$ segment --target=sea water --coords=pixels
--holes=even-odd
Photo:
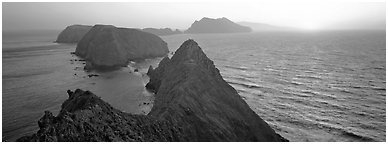
[[[23,33],[19,32],[13,34],[14,39],[7,37],[3,39],[2,58],[2,85],[2,119],[3,141],[13,141],[22,136],[35,133],[38,129],[37,121],[41,118],[46,110],[51,111],[56,115],[59,112],[61,104],[68,98],[66,91],[79,89],[89,90],[116,108],[125,112],[140,114],[146,114],[150,109],[152,105],[152,94],[146,91],[144,86],[148,82],[148,78],[145,74],[149,65],[157,66],[157,63],[162,59],[160,58],[131,63],[127,66],[115,71],[105,71],[101,72],[97,71],[85,72],[83,68],[85,65],[85,61],[70,53],[75,51],[76,44],[61,44],[53,43],[58,35],[59,31],[54,34],[50,32],[40,32],[26,36],[31,32]],[[93,73],[99,75],[90,77]],[[135,69],[139,69],[139,72],[134,72]]]
[[[251,108],[272,127],[275,131],[291,141],[385,141],[386,130],[386,77],[386,54],[385,31],[324,31],[320,32],[263,32],[232,34],[188,34],[165,36],[161,38],[168,43],[170,51],[175,51],[186,40],[190,38],[195,40],[220,71],[224,79],[234,87]],[[19,43],[13,39],[21,37],[7,37],[12,43],[6,43],[3,31],[3,108],[3,140],[13,141],[18,137],[35,132],[38,128],[36,123],[46,109],[58,113],[62,102],[67,99],[66,90],[80,88],[92,91],[113,106],[123,111],[145,115],[152,105],[152,95],[145,91],[144,86],[148,79],[145,74],[149,65],[156,67],[161,58],[151,59],[132,63],[127,67],[111,72],[83,72],[83,60],[69,53],[75,50],[76,45],[51,43],[55,40],[56,35],[40,34],[41,39],[24,40]],[[97,77],[87,77],[90,73],[100,75]],[[135,67],[140,72],[134,72]]]

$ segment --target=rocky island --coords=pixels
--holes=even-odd
[[[225,17],[221,18],[213,19],[205,17],[199,21],[195,21],[188,30],[185,31],[185,33],[236,33],[251,32],[252,30],[251,28],[246,26],[242,26],[233,22],[226,18]]]
[[[142,29],[142,31],[154,34],[159,36],[170,35],[178,34],[182,34],[183,32],[177,29],[174,32],[172,29],[168,28],[163,28],[159,29],[153,28],[146,28]]]
[[[167,55],[169,51],[166,43],[159,37],[153,34],[134,29],[126,28],[118,28],[114,26],[110,25],[94,25],[91,29],[79,42],[77,45],[75,54],[87,60],[85,68],[88,69],[112,68],[115,67],[126,66],[129,61],[132,60],[144,59],[148,58],[159,57]]]
[[[70,25],[72,26],[67,26],[58,36],[56,41],[54,42],[61,43],[78,43],[82,38],[92,27],[93,26],[81,25]]]
[[[156,92],[154,105],[148,115],[136,115],[122,112],[112,107],[91,92],[78,89],[74,91],[68,91],[69,98],[61,105],[61,110],[57,116],[53,116],[51,112],[46,111],[43,117],[38,121],[39,131],[35,134],[19,138],[18,141],[288,141],[278,134],[263,120],[253,111],[249,107],[245,101],[238,94],[236,90],[224,81],[218,70],[213,63],[203,52],[196,42],[192,40],[186,40],[176,52],[170,60],[167,56],[161,61],[156,69],[150,68],[148,72],[150,80],[146,87]]]

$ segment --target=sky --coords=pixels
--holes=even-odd
[[[278,2],[272,2],[268,1],[244,1],[240,2],[236,1],[230,2],[217,1],[209,2],[128,2],[112,3],[72,2],[61,3],[57,2],[47,3],[42,2],[38,3],[26,3],[20,2],[16,3],[2,2],[2,27],[3,31],[12,30],[17,30],[64,29],[67,25],[78,24],[92,25],[97,24],[109,24],[121,27],[136,28],[144,28],[149,27],[160,28],[187,29],[195,20],[199,20],[203,17],[216,18],[225,17],[235,22],[245,21],[250,22],[264,23],[279,26],[293,27],[308,30],[343,29],[385,29],[386,21],[386,6],[385,1],[376,2],[324,1],[298,1],[294,0]]]

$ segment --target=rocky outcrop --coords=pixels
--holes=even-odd
[[[111,141],[177,141],[182,140],[183,135],[180,132],[180,127],[170,121],[161,121],[149,116],[141,115],[134,115],[122,112],[114,108],[89,91],[85,91],[78,89],[73,92],[68,90],[69,98],[61,105],[61,110],[57,116],[53,116],[52,112],[46,111],[43,117],[38,121],[39,129],[37,133],[30,136],[25,136],[18,139],[17,141],[30,141],[34,142],[43,141],[47,142],[60,141]]]
[[[185,33],[235,33],[250,32],[252,31],[251,28],[237,24],[224,17],[223,18],[213,19],[205,17],[199,21],[195,21],[188,30],[185,31]]]
[[[167,43],[165,42],[159,37],[153,34],[143,32],[139,30],[126,28],[118,28],[114,26],[110,25],[96,25],[86,34],[77,45],[75,53],[79,56],[87,60],[87,67],[85,67],[89,69],[96,68],[106,68],[123,66],[127,65],[128,61],[133,60],[141,59],[164,56],[168,54],[168,50]]]
[[[192,40],[188,40],[179,48],[171,59],[167,57],[160,62],[158,67],[154,69],[151,66],[148,72],[150,80],[146,87],[156,92],[155,99],[153,107],[148,115],[134,115],[122,112],[112,107],[90,92],[77,89],[75,92],[68,91],[69,97],[62,105],[61,110],[58,116],[54,116],[49,112],[45,112],[45,114],[38,122],[40,130],[35,135],[22,137],[17,141],[288,141],[273,131],[268,124],[264,121],[254,112],[249,107],[245,102],[237,93],[235,89],[226,83],[213,63],[203,52],[196,42]]]
[[[78,43],[82,38],[92,27],[93,26],[81,25],[70,25],[72,26],[67,26],[58,36],[56,41],[54,42],[61,43]]]
[[[160,29],[152,28],[146,28],[142,29],[142,31],[154,34],[159,36],[170,35],[178,34],[182,34],[184,32],[181,32],[181,31],[177,29],[174,31],[169,28]]]

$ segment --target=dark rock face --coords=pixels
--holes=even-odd
[[[252,31],[251,28],[244,26],[239,25],[233,22],[226,18],[222,18],[214,19],[204,17],[199,21],[195,21],[188,30],[185,31],[185,33],[235,33],[250,32]]]
[[[113,67],[126,66],[129,60],[143,59],[148,58],[164,56],[169,52],[167,45],[162,39],[155,35],[134,29],[123,28],[119,28],[109,25],[95,25],[89,32],[85,34],[85,35],[78,44],[75,53],[79,56],[85,59],[89,62],[87,67],[88,69],[97,68],[95,69]]]
[[[56,42],[59,43],[78,43],[82,38],[92,27],[93,26],[81,25],[73,25],[66,27],[58,36]]]
[[[180,47],[171,59],[167,57],[162,60],[157,68],[153,70],[149,70],[150,81],[147,85],[148,88],[156,92],[154,105],[149,115],[160,119],[177,121],[178,125],[182,125],[187,134],[193,136],[192,141],[282,141],[286,140],[274,132],[265,121],[264,121],[253,111],[249,107],[245,102],[238,94],[236,90],[224,81],[218,70],[213,63],[203,52],[196,42],[192,40],[186,40]]]
[[[37,133],[31,136],[22,137],[17,141],[288,141],[277,134],[256,114],[249,107],[241,98],[234,89],[223,80],[218,70],[210,59],[208,59],[196,42],[192,40],[188,40],[179,48],[171,59],[167,57],[162,60],[156,69],[150,68],[148,72],[150,80],[146,87],[156,92],[154,106],[148,115],[134,115],[122,112],[112,107],[90,92],[77,89],[75,92],[68,91],[69,97],[62,105],[60,113],[55,117],[49,112],[45,112],[45,115],[38,122],[40,129]]]
[[[177,29],[174,31],[169,28],[160,29],[150,28],[145,28],[143,29],[142,30],[142,31],[154,34],[159,36],[168,35],[181,34],[184,32],[181,32],[181,31]]]

